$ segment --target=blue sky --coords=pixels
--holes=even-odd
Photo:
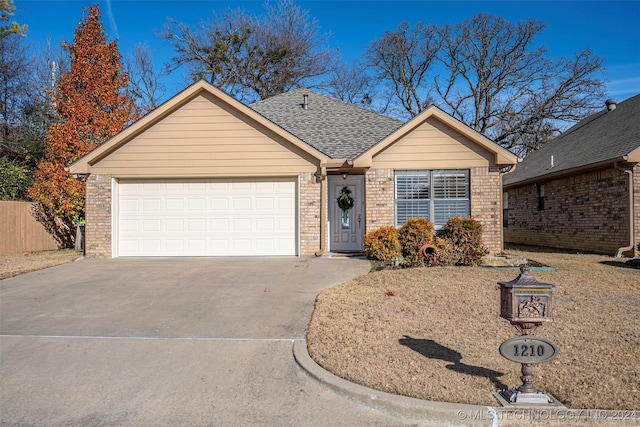
[[[608,96],[621,101],[640,92],[640,0],[612,1],[552,1],[548,0],[528,1],[417,1],[350,0],[342,1],[297,0],[297,3],[310,12],[310,16],[318,20],[322,32],[331,33],[330,46],[339,50],[343,58],[349,62],[360,57],[370,42],[382,35],[385,30],[395,29],[400,22],[458,23],[480,12],[491,13],[512,21],[534,18],[542,21],[548,26],[536,41],[547,47],[551,56],[564,56],[589,47],[598,55],[607,59]],[[214,12],[221,12],[228,7],[241,8],[249,12],[262,12],[264,0],[216,1],[136,0],[99,0],[103,23],[109,39],[117,38],[121,54],[127,54],[138,42],[146,42],[153,50],[154,61],[161,67],[172,55],[172,47],[156,36],[169,17],[192,26],[211,19]],[[48,38],[55,44],[73,40],[74,30],[83,15],[83,9],[96,1],[72,0],[13,0],[16,7],[15,21],[29,25],[27,39],[33,45],[44,44]],[[183,74],[178,71],[167,83],[167,97],[172,96],[188,83]]]

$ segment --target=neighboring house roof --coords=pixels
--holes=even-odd
[[[253,109],[277,125],[331,158],[353,160],[402,126],[404,122],[331,97],[314,92],[306,88],[300,88],[248,105]],[[307,95],[307,105],[304,109],[304,95]]]
[[[606,109],[585,118],[553,140],[527,156],[514,172],[506,175],[503,180],[504,185],[508,186],[550,178],[556,175],[561,175],[586,168],[593,168],[618,161],[640,162],[640,94],[616,104],[616,108],[610,111]]]

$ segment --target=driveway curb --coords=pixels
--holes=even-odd
[[[380,410],[397,417],[417,421],[428,421],[430,425],[449,426],[490,426],[495,425],[490,414],[495,413],[495,409],[491,407],[448,403],[429,401],[392,394],[368,388],[345,380],[327,371],[318,365],[308,354],[306,340],[295,340],[293,344],[293,356],[299,366],[310,376],[335,392],[351,400],[375,409]],[[478,414],[479,420],[468,419],[474,414]]]
[[[508,426],[539,425],[564,427],[568,425],[583,426],[637,426],[637,411],[623,411],[591,409],[569,409],[562,407],[536,406],[522,406],[510,408],[496,407],[429,401],[392,394],[368,388],[345,380],[325,370],[314,361],[308,353],[306,340],[293,340],[293,356],[298,365],[311,377],[340,395],[352,401],[383,412],[416,425],[461,426],[479,427],[484,426]],[[622,413],[629,415],[623,419]]]

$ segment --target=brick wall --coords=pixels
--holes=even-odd
[[[470,169],[471,192],[470,190],[471,215],[483,225],[483,241],[488,250],[492,253],[497,253],[502,251],[501,218],[501,203],[502,191],[499,170],[490,170],[485,167],[478,167]],[[395,198],[394,183],[394,171],[390,169],[369,169],[365,175],[366,195],[366,232],[384,225],[394,225],[395,220],[394,215]]]
[[[112,254],[111,245],[111,209],[112,195],[111,176],[107,175],[95,175],[91,174],[88,178],[87,183],[85,243],[85,256],[89,258],[111,258]]]
[[[369,169],[365,175],[365,186],[366,210],[365,217],[366,221],[365,228],[366,232],[373,230],[385,225],[394,225],[395,220],[394,203],[395,196],[394,181],[394,173],[393,169]]]
[[[545,210],[538,211],[537,188],[534,184],[509,189],[508,209],[508,227],[503,230],[506,242],[599,252],[613,255],[619,247],[628,245],[628,199],[627,174],[610,168],[545,182]],[[636,167],[635,180],[638,189],[638,171]],[[640,202],[636,194],[636,207]],[[636,211],[636,223],[640,222]]]
[[[502,214],[501,210],[502,188],[499,170],[485,167],[476,167],[470,169],[470,194],[471,216],[480,222],[483,227],[483,242],[489,252],[493,254],[501,252],[503,248],[502,231]]]
[[[320,183],[317,183],[314,174],[308,173],[300,174],[299,182],[300,186],[300,256],[313,256],[320,248],[320,242],[321,202],[321,186],[326,186],[326,179]]]

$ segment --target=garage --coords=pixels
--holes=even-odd
[[[288,256],[297,254],[296,223],[296,179],[275,179],[263,180],[253,179],[213,180],[120,180],[117,184],[117,223],[115,256]]]

